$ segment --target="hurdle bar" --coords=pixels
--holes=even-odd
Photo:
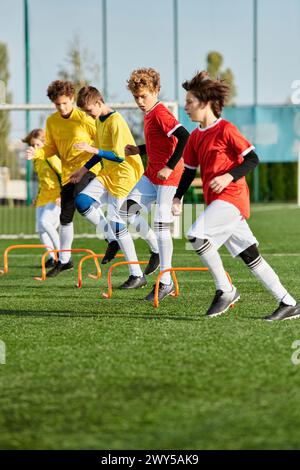
[[[158,308],[159,306],[158,294],[159,288],[159,283],[161,278],[164,273],[169,272],[173,275],[174,272],[183,271],[208,271],[210,270],[206,267],[177,267],[173,268],[169,268],[162,271],[158,274],[155,285],[154,301],[153,304],[154,308]],[[179,286],[175,284],[175,289],[174,293],[169,294],[176,297],[179,295]],[[232,284],[232,281],[230,276],[226,271],[226,274],[231,284]]]
[[[148,264],[148,261],[126,261],[122,262],[118,262],[111,265],[108,271],[107,280],[108,287],[108,291],[106,294],[105,291],[102,295],[103,298],[110,299],[112,296],[112,279],[111,281],[112,273],[113,269],[118,266],[123,265],[133,265],[135,264],[144,265]],[[178,288],[178,285],[176,277],[174,272],[172,275],[174,282],[176,288]]]
[[[5,249],[3,257],[4,259],[4,269],[0,270],[0,274],[7,274],[8,272],[8,255],[10,251],[17,249],[40,249],[42,248],[50,250],[52,249],[52,247],[42,244],[34,244],[28,245],[30,244],[24,244],[20,245],[11,245]],[[57,260],[58,259],[57,254],[55,254],[55,259]],[[45,252],[49,254],[49,251]]]
[[[34,277],[35,280],[40,281],[45,281],[46,279],[46,274],[45,259],[48,254],[53,253],[69,252],[74,253],[83,253],[81,252],[89,253],[94,259],[97,272],[96,277],[98,280],[101,276],[101,269],[97,259],[96,255],[92,250],[88,249],[60,249],[56,250],[50,250],[43,254],[42,257],[41,263],[42,267],[42,276],[40,277]]]
[[[87,255],[80,259],[78,266],[78,281],[76,287],[81,288],[82,286],[82,275],[83,263],[88,260],[94,258],[102,258],[106,255],[104,254],[97,254],[95,255]],[[88,274],[88,277],[92,279],[98,279],[101,277],[101,273],[99,274],[98,271],[96,276],[92,274]],[[122,254],[116,254],[115,258],[120,258],[125,256]]]

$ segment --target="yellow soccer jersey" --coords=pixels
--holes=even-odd
[[[60,197],[61,185],[60,181],[61,173],[61,162],[59,158],[55,155],[46,160],[42,157],[34,159],[34,169],[37,174],[38,180],[38,194],[36,200],[36,206],[42,206],[51,202],[55,203],[56,199]]]
[[[74,108],[69,118],[64,118],[57,112],[48,117],[46,123],[46,141],[44,147],[36,152],[36,156],[43,155],[45,159],[57,154],[60,157],[62,165],[62,185],[68,184],[70,176],[74,171],[80,169],[92,156],[85,151],[78,150],[73,147],[75,143],[85,142],[90,145],[94,145],[95,133],[95,121],[78,108]],[[98,164],[93,167],[91,171],[98,175],[102,165]]]
[[[102,159],[102,169],[97,178],[112,195],[117,198],[125,198],[143,174],[144,170],[142,161],[139,155],[125,157],[124,149],[127,144],[136,145],[130,130],[124,118],[118,112],[114,112],[104,119],[97,119],[96,124],[96,135],[95,144],[97,148],[106,151],[112,151],[117,155],[126,159],[120,163]]]

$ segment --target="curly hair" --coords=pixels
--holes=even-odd
[[[195,76],[190,80],[185,81],[182,86],[186,91],[190,91],[200,102],[206,104],[209,102],[211,103],[211,107],[213,112],[216,117],[220,117],[222,109],[227,98],[229,94],[230,89],[229,85],[222,80],[212,79],[206,71],[200,71],[202,72],[197,72]]]
[[[130,77],[127,81],[127,87],[133,94],[144,88],[148,89],[151,93],[160,92],[160,75],[157,71],[152,68],[141,68],[133,71]]]
[[[79,91],[77,97],[77,106],[81,108],[82,108],[89,104],[90,103],[94,104],[98,101],[104,103],[104,100],[102,95],[97,88],[96,88],[92,86],[83,86]]]
[[[75,88],[73,84],[69,81],[55,80],[48,86],[47,93],[48,98],[53,102],[59,97],[62,96],[73,97],[75,94]]]

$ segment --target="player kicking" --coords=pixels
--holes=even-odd
[[[249,192],[245,177],[258,163],[258,158],[251,143],[243,136],[235,126],[221,117],[221,113],[229,88],[223,81],[212,80],[205,71],[198,73],[189,81],[183,82],[183,88],[187,91],[185,109],[191,120],[200,123],[199,127],[192,132],[184,151],[184,159],[185,169],[174,199],[174,210],[177,214],[180,209],[181,199],[189,187],[195,176],[197,167],[200,165],[204,196],[207,207],[189,230],[188,237],[193,247],[200,257],[204,265],[208,267],[213,277],[216,287],[216,293],[211,305],[206,313],[208,317],[221,315],[240,299],[239,291],[228,281],[218,250],[224,244],[233,257],[239,256],[255,276],[260,281],[279,303],[278,307],[272,314],[265,317],[266,320],[282,320],[300,317],[300,307],[295,300],[282,285],[276,273],[260,254],[257,247],[258,243],[246,221],[250,214]]]
[[[173,219],[171,211],[172,201],[183,171],[183,161],[181,156],[189,134],[173,115],[158,99],[160,88],[160,74],[152,68],[142,68],[132,72],[128,84],[128,88],[131,92],[138,106],[144,112],[144,123],[145,145],[137,146],[128,143],[125,150],[125,155],[147,154],[148,161],[145,173],[129,195],[126,203],[122,208],[122,217],[126,214],[132,217],[132,214],[137,217],[141,208],[150,209],[152,203],[156,203],[154,219],[154,230],[158,241],[160,264],[160,271],[171,268],[173,248],[173,244],[170,229],[170,225]],[[158,295],[160,301],[172,292],[174,288],[170,272],[162,274]],[[155,287],[144,300],[153,301]]]
[[[88,144],[93,143],[95,136],[95,125],[94,120],[78,109],[74,107],[75,88],[71,82],[67,81],[56,80],[50,84],[47,90],[47,95],[54,104],[58,111],[48,117],[46,123],[46,140],[44,148],[37,150],[31,146],[27,151],[27,158],[30,159],[43,155],[44,158],[48,158],[54,155],[59,155],[62,165],[61,213],[60,218],[60,248],[67,250],[71,249],[73,238],[73,218],[75,210],[74,198],[84,188],[85,188],[100,170],[99,164],[86,174],[78,184],[74,184],[69,182],[70,175],[90,158],[88,152],[74,148],[74,144],[80,142],[84,141]],[[47,273],[47,277],[54,277],[63,271],[73,269],[73,263],[71,259],[71,253],[67,252],[63,252],[59,254],[59,260],[53,268]],[[104,218],[104,216],[99,208],[98,218]],[[110,257],[114,257],[115,249],[114,253],[110,253]]]
[[[39,235],[41,242],[49,247],[53,249],[59,249],[59,235],[57,229],[59,225],[60,211],[61,172],[61,160],[55,155],[46,160],[43,158],[38,158],[34,159],[34,169],[37,175],[38,183],[38,193],[35,201],[36,211],[36,231]],[[42,129],[34,129],[21,141],[36,149],[43,148],[45,139],[45,131]],[[55,256],[52,252],[49,259],[46,262],[46,267],[49,268],[55,266]]]
[[[98,176],[76,196],[75,202],[77,210],[88,220],[97,226],[97,231],[108,232],[112,230],[125,256],[126,261],[138,261],[132,238],[127,229],[126,224],[120,215],[120,208],[128,194],[142,176],[144,169],[140,156],[129,156],[125,158],[124,149],[128,142],[135,146],[133,137],[127,124],[121,115],[106,104],[100,92],[92,86],[85,86],[78,92],[77,105],[90,116],[96,120],[96,138],[95,143],[96,147],[83,143],[76,144],[75,148],[85,151],[94,155],[83,167],[71,175],[70,181],[74,183],[79,182],[96,163],[102,162],[102,169]],[[120,286],[126,289],[143,287],[146,283],[146,279],[139,265],[131,264],[129,268],[130,274],[129,279]],[[98,206],[108,205],[107,219],[109,223],[104,227],[99,225],[97,213],[98,213]],[[156,238],[152,230],[148,227],[146,239],[153,251],[158,251]],[[149,274],[157,268],[157,262],[153,263],[152,255],[144,273]]]

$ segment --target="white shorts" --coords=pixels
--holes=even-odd
[[[187,236],[192,238],[209,239],[217,250],[224,244],[231,255],[235,257],[249,247],[254,244],[258,245],[258,241],[254,236],[248,224],[237,208],[230,203],[220,200],[215,200],[206,208],[189,230]]]
[[[61,208],[54,203],[49,203],[42,206],[40,206],[36,207],[36,232],[41,233],[45,232],[45,229],[43,223],[44,220],[49,223],[50,223],[57,229],[59,225],[60,221],[60,216]]]
[[[126,198],[132,200],[133,200],[143,208],[148,213],[151,209],[151,204],[156,202],[154,217],[154,222],[164,222],[169,223],[173,222],[173,216],[171,211],[173,199],[177,189],[175,186],[159,185],[153,184],[144,174]]]
[[[81,194],[85,194],[93,198],[100,206],[107,205],[107,216],[108,220],[114,222],[118,222],[124,224],[124,222],[119,213],[121,205],[122,205],[126,198],[117,198],[111,195],[111,194],[102,184],[96,177],[79,193]]]

